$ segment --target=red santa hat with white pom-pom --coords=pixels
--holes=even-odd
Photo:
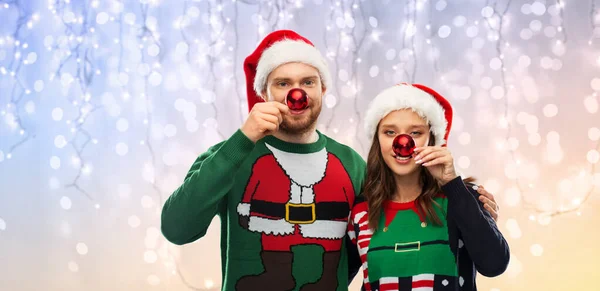
[[[403,109],[411,109],[428,122],[430,126],[430,130],[433,134],[435,138],[435,146],[439,146],[446,145],[452,124],[453,110],[449,102],[442,95],[430,88],[419,84],[411,84],[401,83],[385,90],[375,97],[369,106],[364,119],[365,123],[365,129],[369,138],[373,138],[380,121],[386,116],[393,111]]]
[[[278,67],[287,63],[297,62],[306,64],[312,66],[318,70],[320,75],[322,85],[326,88],[330,88],[332,82],[331,77],[327,63],[325,59],[319,51],[309,40],[295,32],[290,30],[280,30],[271,33],[265,37],[253,53],[246,58],[244,62],[244,70],[246,77],[246,85],[249,111],[257,102],[263,102],[262,94],[266,92],[267,84],[267,79],[270,73]]]

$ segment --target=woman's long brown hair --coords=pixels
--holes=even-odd
[[[381,153],[380,144],[377,130],[374,136],[367,160],[367,174],[363,193],[367,201],[368,207],[368,214],[369,228],[376,231],[379,225],[384,203],[386,201],[392,200],[396,190],[396,184],[392,170],[386,164]],[[416,199],[415,203],[419,212],[425,215],[426,219],[435,225],[441,226],[442,222],[434,207],[442,208],[434,199],[437,195],[441,193],[441,187],[434,177],[425,168],[421,168],[420,181],[423,187],[422,192]],[[435,145],[435,139],[432,133],[430,136],[429,146]],[[468,178],[463,181],[470,183],[474,181],[474,178]]]

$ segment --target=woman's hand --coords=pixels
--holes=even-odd
[[[447,147],[435,146],[428,146],[415,149],[415,163],[420,164],[425,167],[432,175],[435,178],[443,185],[458,177],[454,165],[454,159]]]

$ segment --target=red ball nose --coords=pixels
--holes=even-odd
[[[307,93],[303,90],[298,88],[291,89],[288,93],[286,100],[287,106],[292,110],[303,110],[307,108],[308,106],[308,97]]]
[[[395,154],[401,157],[409,157],[413,155],[416,146],[414,139],[409,135],[403,134],[396,136],[396,137],[393,142],[393,149]]]

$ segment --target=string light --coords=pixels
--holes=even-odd
[[[235,92],[239,101],[238,109],[240,110],[239,116],[241,125],[243,123],[247,114],[245,109],[247,104],[243,88],[245,88],[239,78],[239,74],[234,72],[234,76]],[[240,34],[238,29],[233,29],[235,37],[232,46],[234,48],[233,55],[233,64],[239,64],[240,61],[238,57],[239,53],[239,44]],[[233,4],[234,10],[234,16],[233,27],[237,27],[239,19],[239,4],[237,1]]]
[[[146,126],[146,134],[144,142],[142,144],[147,147],[150,155],[151,177],[149,182],[157,195],[160,202],[164,201],[162,191],[158,186],[157,182],[158,180],[157,161],[154,148],[151,141],[151,135],[153,123],[153,110],[152,97],[149,88],[156,85],[157,81],[151,79],[157,77],[152,77],[152,74],[161,74],[158,70],[162,67],[159,62],[155,62],[152,66],[153,73],[147,74],[144,78],[144,88],[140,96],[145,99],[145,116],[144,123]],[[144,48],[148,49],[149,54],[156,56],[163,54],[159,40],[159,36],[155,27],[148,27],[148,13],[150,8],[150,4],[141,3],[142,19],[142,26],[138,35],[138,41],[143,44],[140,47],[140,53],[142,56],[141,61],[142,65],[149,65],[153,62],[145,59]],[[189,6],[188,0],[184,4],[184,9],[183,14],[178,22],[176,22],[176,29],[179,29],[187,48],[186,57],[187,64],[189,65],[191,58],[191,51],[193,47],[186,35],[185,29],[188,25],[189,20],[186,19]],[[190,290],[204,290],[194,286],[186,279],[181,271],[181,265],[169,248],[168,253],[167,266],[174,265],[174,272],[178,275],[182,283]],[[158,47],[158,53],[155,52],[149,53],[153,46],[155,51]],[[213,80],[213,83],[217,82]]]
[[[359,97],[360,87],[358,77],[359,65],[361,62],[359,57],[367,35],[366,24],[363,28],[358,37],[355,35],[356,23],[351,32],[354,48],[352,51],[351,60],[357,60],[352,62],[351,63],[351,67],[350,82],[346,85],[355,87],[353,97],[354,101],[353,105],[354,113],[357,119],[361,121],[361,112],[359,102],[360,101]],[[359,13],[363,23],[368,22],[362,5],[356,0],[352,3],[351,15],[352,19],[356,19],[357,13]],[[351,117],[349,122],[354,124],[354,137],[358,136],[360,127],[357,123],[354,123],[354,117]],[[358,143],[359,149],[364,152],[366,148],[361,139]]]
[[[359,29],[359,23],[367,23],[367,17],[363,8],[363,4],[355,0],[346,2],[332,1],[330,5],[330,11],[327,25],[330,31],[332,27],[336,27],[335,33],[324,33],[326,54],[329,59],[333,59],[335,64],[333,69],[335,89],[329,88],[330,93],[325,97],[326,106],[331,108],[331,116],[324,125],[324,130],[329,130],[332,126],[338,112],[344,103],[344,99],[354,98],[351,111],[354,114],[348,119],[351,124],[349,131],[343,134],[348,139],[343,142],[356,145],[358,150],[365,151],[365,146],[361,139],[356,143],[354,137],[358,136],[360,128],[359,124],[354,122],[354,118],[361,119],[361,113],[359,103],[359,98],[361,90],[361,82],[358,80],[359,66],[362,62],[361,55],[368,35],[368,31],[366,25]],[[332,47],[331,41],[335,39],[335,49],[332,51]],[[335,95],[330,94],[335,91]]]
[[[56,1],[48,6],[56,18],[64,27],[64,32],[69,41],[64,46],[58,42],[50,50],[60,61],[57,69],[50,77],[51,82],[57,77],[64,89],[70,90],[74,84],[78,85],[79,93],[69,98],[71,103],[76,108],[77,116],[73,119],[66,122],[71,128],[72,137],[69,142],[75,152],[72,161],[78,172],[70,183],[65,184],[65,188],[72,188],[84,195],[91,201],[95,201],[91,194],[80,185],[80,180],[83,175],[90,175],[91,167],[83,153],[89,145],[95,141],[90,132],[84,128],[90,116],[103,106],[92,103],[92,94],[89,88],[97,71],[93,63],[96,40],[93,30],[94,26],[92,22],[84,21],[83,16],[77,16],[76,11],[68,2]],[[89,7],[85,4],[81,6],[81,15],[87,15]],[[75,76],[70,72],[65,72],[67,67],[75,64]],[[99,208],[100,204],[94,203],[95,208]]]
[[[433,21],[434,19],[434,15],[435,5],[434,1],[429,1],[429,13],[428,22],[425,28],[429,31],[429,35],[427,39],[426,38],[426,42],[430,47],[430,51],[434,73],[437,79],[440,73],[439,62],[439,50],[435,44],[436,36],[435,30],[433,29],[434,25]]]
[[[499,12],[497,1],[492,4],[488,1],[486,8],[490,8],[491,13],[484,17],[486,21],[488,29],[496,36],[496,60],[499,64],[500,70],[500,79],[504,94],[504,113],[501,119],[500,126],[506,129],[505,139],[503,144],[507,145],[513,144],[516,139],[512,137],[514,126],[509,111],[510,110],[509,101],[510,91],[515,89],[514,85],[508,83],[506,77],[505,56],[506,56],[505,49],[510,46],[504,41],[502,29],[503,27],[503,22],[506,18],[506,14],[512,1],[508,1],[504,9]],[[541,206],[537,198],[529,198],[535,186],[530,184],[528,187],[523,186],[523,177],[516,173],[513,178],[519,194],[523,199],[521,205],[526,209],[536,212],[542,217],[551,218],[563,214],[578,212],[596,188],[592,183],[589,190],[585,191],[583,198],[575,198],[576,203],[569,206],[562,205],[554,210],[548,210],[545,206]],[[555,45],[564,45],[567,40],[567,35],[563,23],[563,16],[564,2],[557,0],[555,7],[556,11],[558,30],[562,34],[562,39],[558,39]],[[508,146],[507,149],[510,155],[512,161],[516,166],[515,171],[522,167],[521,162],[517,157],[516,147],[512,146]],[[584,175],[592,177],[596,169],[593,163],[588,174],[584,172]],[[540,15],[540,11],[535,11],[536,15]],[[505,149],[502,144],[500,149]],[[545,219],[541,221],[549,221]]]
[[[567,34],[566,29],[564,23],[564,12],[565,4],[564,0],[556,0],[556,4],[554,6],[555,8],[558,12],[556,18],[557,16],[558,21],[558,25],[557,29],[560,34],[561,36],[562,34],[562,39],[558,41],[562,44],[565,44],[567,41]],[[593,3],[594,0],[592,0]]]
[[[151,140],[151,135],[153,123],[153,110],[152,97],[149,88],[152,86],[157,86],[159,82],[162,78],[159,71],[160,67],[160,63],[157,62],[153,65],[150,73],[148,68],[144,72],[144,85],[139,96],[145,101],[144,112],[145,116],[143,122],[145,126],[145,139],[143,144],[148,150],[150,157],[150,167],[151,174],[150,183],[156,194],[159,201],[163,201],[163,195],[157,184],[157,161],[154,149]],[[150,67],[151,62],[146,60],[145,49],[150,56],[157,56],[161,54],[161,46],[159,40],[159,36],[153,24],[149,28],[150,21],[148,17],[148,13],[152,3],[146,3],[140,2],[140,7],[142,19],[140,28],[137,36],[138,38],[141,61],[140,65]]]
[[[394,80],[395,82],[407,80],[411,83],[415,82],[417,72],[418,64],[416,49],[415,37],[417,33],[417,26],[418,22],[417,13],[417,0],[406,0],[406,4],[404,6],[404,19],[406,19],[404,26],[401,30],[403,32],[400,52],[408,52],[409,57],[400,63],[400,68],[402,71],[404,77],[399,80]],[[412,60],[410,70],[405,69],[409,60]]]
[[[593,44],[594,40],[600,36],[600,15],[598,10],[596,6],[596,0],[590,0],[590,4],[589,17],[591,28],[591,35],[588,44],[591,45]]]
[[[217,0],[214,5],[212,1],[208,1],[208,10],[212,13],[209,21],[209,25],[211,32],[211,37],[212,41],[209,45],[209,52],[208,56],[209,70],[212,77],[212,92],[218,92],[217,90],[218,78],[216,74],[215,64],[219,58],[219,53],[218,53],[225,44],[223,37],[226,27],[225,19],[223,13],[222,4],[222,0]],[[210,103],[214,111],[214,118],[218,121],[218,110],[214,101]],[[226,138],[218,127],[217,132],[222,139]]]
[[[514,126],[509,114],[510,107],[509,102],[509,90],[513,90],[514,86],[507,84],[506,76],[505,57],[504,49],[506,48],[502,31],[507,11],[509,10],[512,0],[508,0],[504,9],[499,10],[497,1],[492,4],[488,1],[486,6],[482,12],[489,31],[493,33],[492,35],[495,40],[495,48],[496,56],[495,61],[499,63],[499,72],[504,101],[504,112],[500,123],[502,128],[506,128],[506,132],[504,144],[509,144],[512,137],[512,131]],[[508,149],[511,159],[515,164],[519,164],[514,148],[509,146]],[[520,185],[519,176],[515,177],[517,186],[522,196],[525,193]],[[484,10],[489,9],[489,11]]]
[[[333,30],[333,33],[324,33],[325,53],[327,58],[333,61],[334,65],[332,69],[333,72],[337,72],[340,67],[340,63],[338,55],[342,44],[339,38],[339,33],[333,28],[338,27],[336,18],[343,14],[343,9],[340,2],[332,0],[330,5],[330,9],[327,24],[327,30],[328,32]],[[336,109],[339,105],[340,101],[340,84],[338,76],[333,76],[334,88],[328,88],[329,94],[326,99],[326,106],[331,108],[331,118],[325,123],[324,130],[328,130],[332,125],[332,123],[335,118]],[[337,40],[335,43],[335,50],[332,50],[331,40]],[[331,92],[335,92],[335,95],[331,95]],[[332,100],[328,103],[327,100]],[[345,23],[339,22],[343,24]]]
[[[7,54],[10,58],[8,66],[0,66],[0,77],[8,75],[11,79],[13,83],[10,92],[10,100],[7,104],[5,109],[0,112],[0,114],[6,121],[14,132],[18,132],[19,139],[10,146],[6,154],[7,159],[12,158],[12,154],[20,147],[30,140],[35,138],[36,134],[28,130],[24,124],[21,110],[23,98],[32,92],[25,84],[22,78],[22,70],[24,66],[30,65],[37,60],[37,54],[34,52],[29,52],[29,46],[27,42],[22,42],[21,37],[26,31],[32,29],[34,24],[39,21],[39,14],[29,12],[17,1],[10,1],[2,4],[5,9],[12,9],[17,11],[17,18],[14,30],[4,39],[0,38],[0,49],[5,42],[8,47],[12,46],[12,51]],[[30,103],[28,113],[32,113],[34,107],[34,103]]]

